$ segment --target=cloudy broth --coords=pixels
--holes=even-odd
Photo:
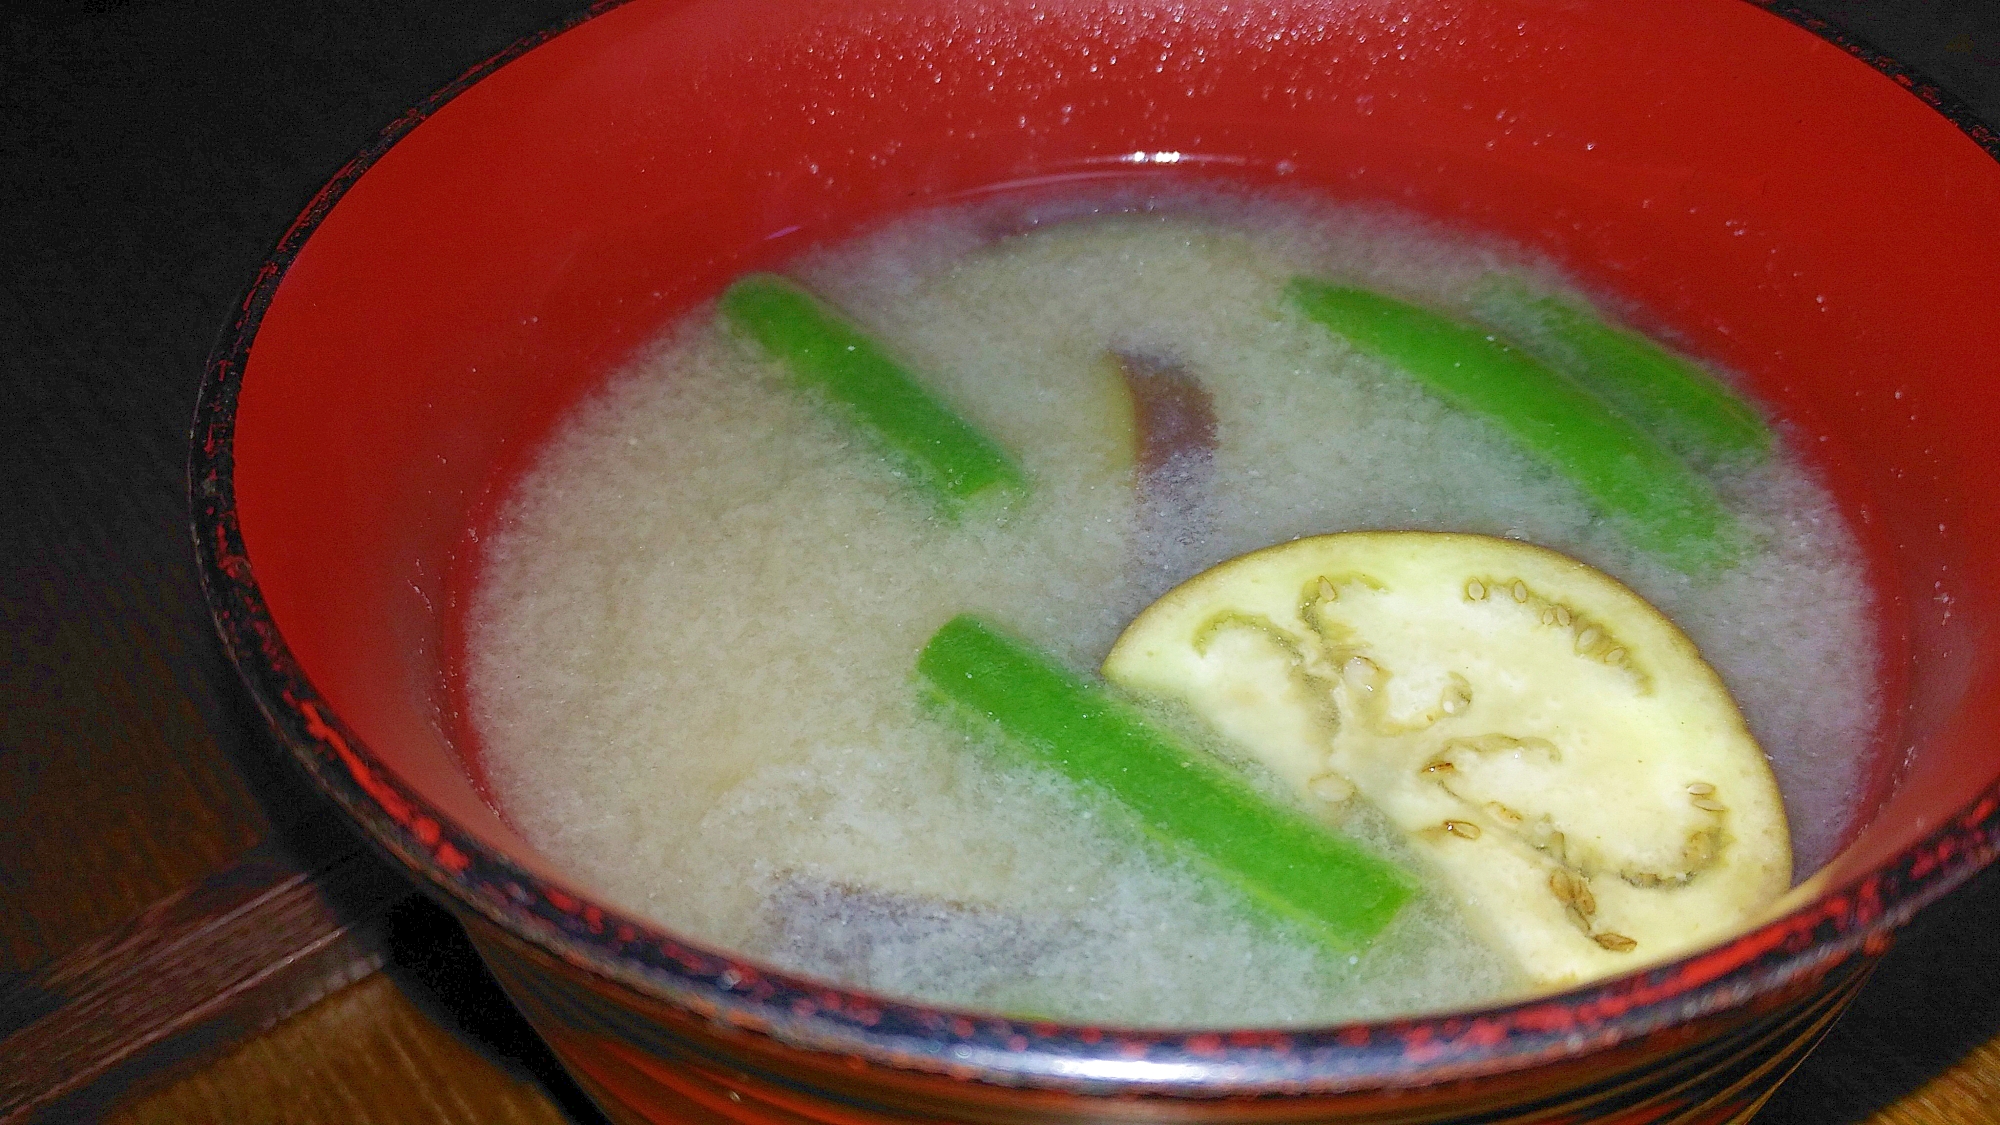
[[[1128,620],[1176,582],[1242,553],[1309,534],[1375,528],[1477,531],[1550,546],[1616,575],[1676,620],[1723,676],[1778,773],[1801,873],[1829,859],[1854,811],[1877,707],[1869,597],[1859,553],[1832,500],[1792,455],[1705,469],[1760,546],[1726,573],[1696,580],[1630,549],[1581,496],[1482,420],[1458,413],[1284,308],[1280,290],[1294,274],[1325,275],[1462,309],[1482,275],[1504,269],[1556,288],[1561,279],[1506,251],[1388,214],[1289,198],[1189,195],[988,203],[923,213],[792,262],[785,270],[889,343],[953,407],[1016,454],[1034,487],[1010,509],[941,520],[854,438],[699,308],[571,413],[499,510],[465,620],[467,710],[497,802],[537,849],[610,900],[681,933],[774,964],[901,997],[1055,1019],[1163,1026],[1312,1024],[1475,1005],[1511,994],[1519,981],[1435,889],[1422,894],[1368,950],[1339,955],[1250,922],[1226,892],[1146,848],[1059,779],[1008,766],[922,708],[911,678],[916,653],[943,622],[967,611],[995,620],[1081,670],[1094,669]],[[1212,450],[1198,465],[1156,465],[1150,495],[1138,495],[1118,442],[1106,353],[1164,357],[1199,380],[1212,410]],[[1394,855],[1400,843],[1363,813],[1342,827]]]

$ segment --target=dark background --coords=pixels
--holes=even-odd
[[[0,974],[21,974],[110,930],[141,907],[219,867],[316,808],[270,746],[212,631],[192,565],[184,487],[185,442],[204,356],[260,261],[316,187],[398,113],[512,40],[582,10],[574,0],[53,3],[35,0],[0,14],[0,459],[0,912]],[[2000,929],[2000,877],[1989,876],[1926,916],[1890,956],[1853,1012],[1760,1120],[1818,1125],[1861,1120],[2000,1034],[2000,973],[1989,966]],[[587,1113],[476,968],[447,920],[419,905],[400,915],[391,969],[398,988],[467,1047],[579,1113]],[[1941,83],[1989,121],[2000,122],[2000,0],[1815,1],[1804,5]]]

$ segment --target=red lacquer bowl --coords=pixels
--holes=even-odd
[[[1009,6],[966,0],[633,0],[509,52],[395,124],[321,193],[275,251],[206,375],[193,460],[198,546],[217,621],[266,716],[321,784],[376,840],[460,912],[509,991],[618,1120],[842,1123],[936,1121],[1729,1121],[1753,1108],[1816,1040],[1896,926],[1989,860],[2000,834],[2000,448],[1987,417],[2000,392],[2000,141],[1919,83],[1744,0],[1289,0],[1273,4],[1083,0]],[[1089,176],[1195,177],[1380,202],[1515,241],[1646,312],[1655,327],[1738,372],[1802,434],[1863,535],[1881,600],[1888,710],[1876,783],[1847,847],[1783,916],[1717,950],[1553,998],[1450,1017],[1285,1032],[1163,1033],[1030,1024],[904,1005],[764,970],[609,909],[538,857],[484,802],[451,740],[447,623],[468,531],[560,411],[672,319],[740,273],[916,204],[1016,184]]]

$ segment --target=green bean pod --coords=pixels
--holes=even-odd
[[[1745,534],[1707,482],[1657,439],[1586,391],[1491,331],[1375,292],[1298,277],[1287,286],[1287,298],[1302,314],[1348,340],[1361,352],[1403,370],[1451,406],[1489,420],[1525,451],[1567,477],[1599,511],[1615,520],[1627,541],[1691,575],[1727,566],[1741,557]]]
[[[1473,309],[1476,317],[1510,336],[1522,348],[1580,384],[1681,452],[1712,459],[1752,459],[1766,455],[1774,437],[1755,408],[1707,371],[1640,334],[1609,325],[1590,310],[1557,297],[1537,293],[1515,278],[1495,273],[1482,281],[1474,296]]]
[[[1233,887],[1264,916],[1280,920],[1336,949],[1361,948],[1387,925],[1414,889],[1405,873],[1352,840],[1259,792],[1204,751],[1190,748],[1104,689],[1074,674],[1047,656],[969,616],[959,616],[937,630],[918,657],[917,674],[933,700],[977,730],[998,735],[998,743],[1014,760],[1053,770],[1128,811],[1147,837]]]
[[[832,411],[867,437],[903,478],[947,516],[956,517],[975,501],[1025,492],[1026,476],[1007,451],[936,398],[880,344],[797,284],[773,274],[750,274],[733,283],[718,301],[722,317],[737,333],[753,341]]]

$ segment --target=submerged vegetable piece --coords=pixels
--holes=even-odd
[[[1019,759],[1057,772],[1113,799],[1132,814],[1143,833],[1237,889],[1255,908],[1339,949],[1357,949],[1385,927],[1412,892],[1412,884],[1397,868],[1341,834],[1266,796],[1201,750],[1190,748],[1124,703],[1028,646],[970,617],[960,615],[935,632],[918,658],[917,672],[934,697],[971,724],[999,734],[999,745]]]
[[[773,954],[783,963],[876,991],[895,992],[896,970],[934,956],[944,946],[988,975],[984,998],[1002,1012],[1018,1018],[1045,1018],[1061,1001],[1047,994],[1044,962],[1067,943],[1083,939],[1062,923],[1047,916],[1017,914],[989,904],[833,882],[795,872],[782,878],[763,906]]]
[[[940,402],[878,343],[798,285],[774,274],[750,274],[731,285],[718,301],[721,314],[736,331],[752,340],[802,384],[822,396],[827,405],[866,434],[905,477],[948,515],[956,515],[977,498],[1025,492],[1027,479],[1010,455],[998,444]]]
[[[1142,478],[1168,478],[1207,470],[1213,456],[1217,424],[1212,399],[1195,376],[1178,363],[1163,357],[1131,350],[1119,350],[1112,353],[1133,405],[1137,465]]]
[[[1660,442],[1581,388],[1485,329],[1370,291],[1298,277],[1287,286],[1288,299],[1305,315],[1349,340],[1360,351],[1404,370],[1454,407],[1491,420],[1525,450],[1562,472],[1602,511],[1618,520],[1627,541],[1659,556],[1683,572],[1698,573],[1734,562],[1743,551],[1742,531],[1710,486]]]
[[[1439,866],[1487,937],[1515,957],[1535,984],[1555,988],[1638,967],[1722,938],[1787,889],[1791,867],[1787,822],[1771,771],[1722,683],[1688,639],[1654,608],[1609,576],[1551,551],[1480,535],[1365,531],[1297,540],[1232,560],[1190,580],[1145,610],[1120,637],[1103,666],[1108,679],[1134,692],[1184,705],[1287,782],[1335,807],[1358,797],[1374,805]]]
[[[1637,333],[1611,326],[1586,308],[1535,291],[1513,277],[1497,274],[1485,278],[1474,298],[1475,315],[1510,335],[1517,345],[1573,379],[1673,447],[1687,453],[1722,458],[1760,457],[1769,451],[1773,436],[1754,408],[1708,372]]]
[[[1120,349],[1110,354],[1130,403],[1139,539],[1149,568],[1172,580],[1194,569],[1186,560],[1207,540],[1213,529],[1213,466],[1217,424],[1213,400],[1196,375],[1177,362],[1164,356]]]

